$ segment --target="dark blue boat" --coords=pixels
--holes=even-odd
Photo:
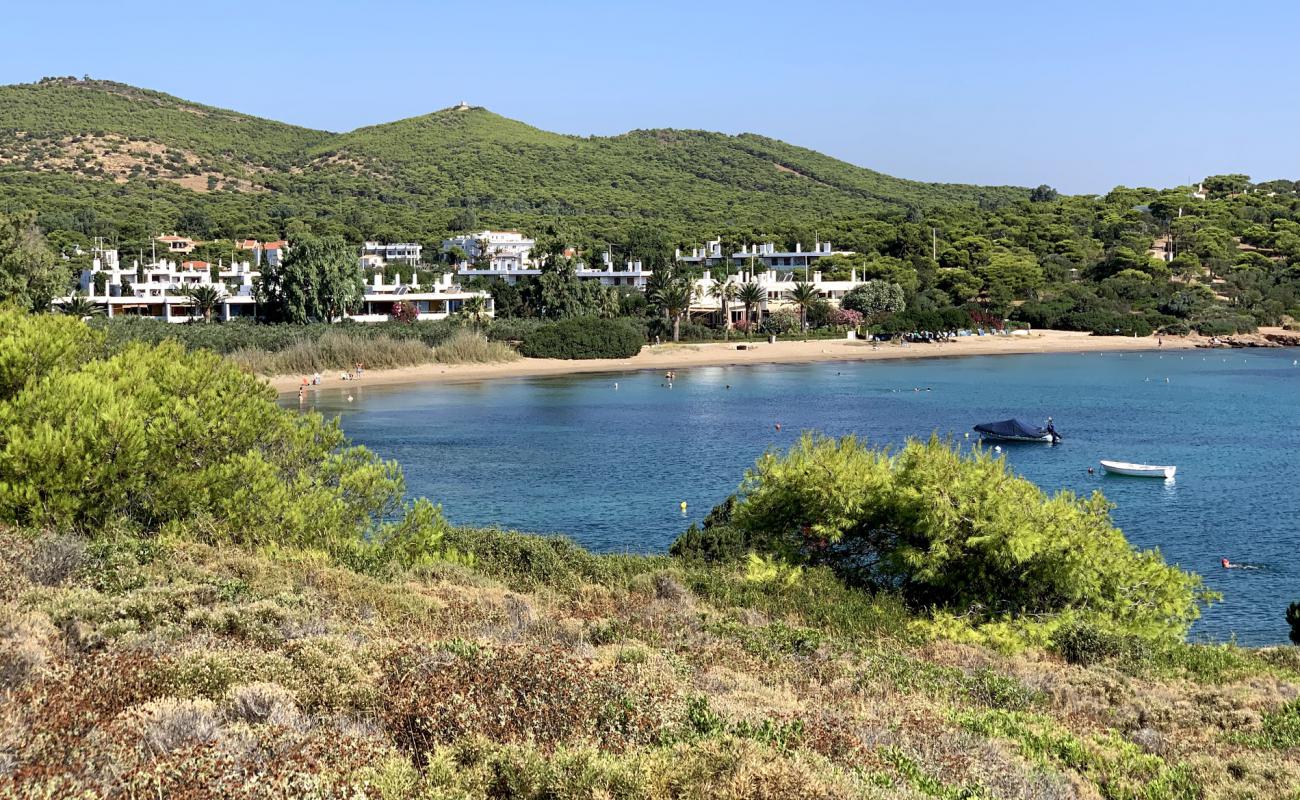
[[[1046,427],[1039,427],[1017,419],[1010,419],[1002,421],[981,424],[974,426],[974,430],[980,433],[983,438],[992,440],[1034,442],[1059,443],[1062,439],[1055,429],[1051,418],[1049,416]]]

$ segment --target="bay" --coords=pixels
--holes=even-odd
[[[309,392],[306,406],[339,417],[352,440],[402,464],[410,494],[439,501],[453,522],[568,535],[588,548],[605,552],[661,553],[679,533],[735,490],[745,471],[765,449],[786,447],[805,429],[837,436],[852,433],[874,444],[893,446],[935,433],[967,446],[971,425],[1015,416],[1041,424],[1050,415],[1066,440],[1058,446],[1013,445],[1002,448],[1010,467],[1048,491],[1101,492],[1114,504],[1113,519],[1135,546],[1159,548],[1168,560],[1200,573],[1224,596],[1193,628],[1193,638],[1259,645],[1286,641],[1285,607],[1300,595],[1300,370],[1289,350],[1027,355],[682,369],[670,387],[663,374],[651,372],[398,386],[336,385]],[[1103,475],[1096,463],[1100,458],[1179,466],[1173,483]],[[1258,568],[1224,570],[1220,557]]]

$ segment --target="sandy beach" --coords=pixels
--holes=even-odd
[[[456,365],[430,364],[395,369],[367,371],[355,382],[369,386],[434,382],[461,382],[508,378],[645,370],[687,369],[693,367],[873,360],[984,355],[1137,351],[1163,349],[1190,349],[1205,341],[1197,337],[1164,337],[1162,346],[1155,337],[1099,337],[1079,332],[1043,330],[1024,335],[964,337],[942,343],[924,344],[885,343],[873,348],[869,342],[841,340],[781,341],[771,345],[765,341],[647,346],[633,358],[573,360],[522,358],[512,362]],[[269,377],[268,383],[280,393],[295,391],[301,383],[302,375]],[[325,386],[350,385],[335,372],[323,375]],[[748,346],[743,351],[736,348],[741,344]]]

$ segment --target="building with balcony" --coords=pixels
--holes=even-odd
[[[796,283],[804,281],[803,273],[767,271],[752,273],[744,271],[726,276],[725,280],[738,288],[749,282],[757,284],[763,292],[764,298],[758,306],[750,311],[754,321],[760,321],[773,311],[797,308],[792,298]],[[845,293],[863,283],[854,269],[849,280],[824,280],[820,271],[812,272],[808,280],[816,289],[820,298],[837,308]],[[714,280],[709,269],[694,284],[694,294],[691,305],[691,313],[708,313],[719,314],[721,310],[721,299],[712,294]],[[744,320],[744,306],[734,299],[728,303],[729,323],[735,323]]]
[[[593,267],[579,261],[574,271],[579,280],[594,280],[605,286],[626,286],[644,290],[652,271],[644,268],[641,261],[627,261],[621,266],[615,265],[609,253],[604,253],[600,264]],[[529,265],[520,265],[513,259],[504,257],[500,260],[496,259],[486,267],[481,269],[467,263],[460,266],[455,273],[463,279],[476,278],[500,279],[513,286],[522,278],[539,276],[543,271],[540,267]]]
[[[517,231],[483,231],[466,234],[443,240],[441,248],[445,254],[457,247],[466,254],[466,261],[473,262],[486,257],[491,261],[491,268],[499,270],[521,269],[532,265],[531,254],[535,244],[534,240]]]
[[[383,243],[375,241],[367,241],[363,243],[362,258],[369,256],[377,257],[382,260],[382,264],[395,263],[416,266],[420,264],[423,246],[417,243]]]
[[[486,292],[465,289],[455,282],[451,273],[445,273],[428,286],[421,286],[417,276],[404,285],[399,274],[391,283],[385,282],[383,274],[375,274],[369,279],[361,310],[347,317],[352,320],[362,322],[381,322],[390,319],[397,303],[406,302],[414,306],[420,320],[435,320],[444,319],[462,310],[467,302],[475,298],[481,299],[488,317],[494,316],[494,306],[492,296]]]
[[[255,286],[259,273],[249,261],[214,265],[201,261],[174,262],[168,259],[142,266],[137,262],[122,268],[117,250],[97,250],[90,268],[82,271],[79,282],[79,294],[99,306],[107,317],[142,316],[176,323],[203,319],[188,293],[201,286],[214,286],[222,297],[212,317],[222,321],[256,316]],[[361,308],[346,318],[362,322],[389,320],[395,303],[406,301],[413,304],[421,320],[443,319],[457,312],[472,298],[480,298],[489,317],[494,313],[493,301],[489,293],[462,289],[449,273],[425,288],[416,279],[404,285],[399,277],[392,283],[385,283],[382,274],[376,274],[368,281]],[[66,296],[53,301],[57,305],[72,299]]]

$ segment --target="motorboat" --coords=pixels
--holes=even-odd
[[[1176,472],[1176,466],[1167,466],[1139,464],[1106,460],[1101,460],[1100,464],[1107,473],[1130,476],[1169,479],[1173,479]]]
[[[1036,426],[1018,419],[1012,419],[976,425],[973,429],[985,439],[1004,441],[1058,443],[1063,439],[1055,429],[1050,416],[1045,427]]]

